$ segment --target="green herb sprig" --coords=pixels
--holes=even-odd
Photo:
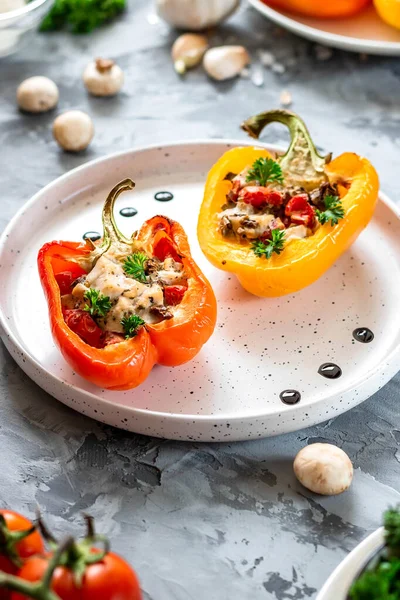
[[[88,312],[91,316],[96,317],[104,317],[111,308],[112,305],[109,297],[104,295],[98,290],[90,288],[84,293],[84,298],[87,302],[83,309]]]
[[[124,270],[127,275],[133,278],[142,283],[147,283],[147,277],[145,271],[145,264],[148,258],[144,253],[137,252],[129,256],[128,256],[124,262]]]
[[[386,545],[385,549],[372,559],[370,563],[367,567],[353,584],[350,589],[348,596],[350,600],[399,600],[400,596],[400,508],[387,510],[384,515],[385,537]]]
[[[125,334],[126,339],[128,339],[136,336],[140,328],[145,325],[145,321],[137,315],[133,314],[123,318],[121,321]]]
[[[317,218],[322,225],[329,222],[332,227],[337,224],[339,220],[343,218],[345,214],[342,204],[341,200],[338,196],[327,195],[324,199],[325,211],[316,210],[316,214]]]
[[[268,259],[271,258],[272,254],[275,253],[279,255],[284,249],[285,231],[276,229],[271,231],[271,239],[265,241],[257,240],[252,244],[252,249],[258,257],[264,257]]]
[[[253,164],[247,174],[246,179],[247,183],[254,181],[258,182],[262,186],[266,186],[267,183],[278,183],[283,184],[284,180],[282,169],[279,163],[270,158],[258,158]]]
[[[124,10],[126,5],[126,0],[56,0],[51,9],[40,25],[40,31],[48,31],[59,30],[66,27],[74,33],[88,33],[113,18]]]

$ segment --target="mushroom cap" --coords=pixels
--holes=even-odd
[[[73,152],[78,152],[87,148],[93,138],[94,132],[94,128],[93,123],[89,115],[79,110],[71,110],[61,114],[54,120],[53,127],[53,135],[59,145],[65,150]]]
[[[352,481],[353,475],[353,466],[347,454],[335,445],[324,443],[315,443],[307,446],[298,452],[294,462],[294,471],[297,478],[304,487],[316,493],[323,495],[336,495],[341,493],[348,489]]]
[[[49,78],[42,76],[34,76],[22,81],[17,90],[16,96],[18,105],[22,110],[33,113],[39,113],[48,111],[55,107],[58,102],[59,96],[59,91],[57,85]]]
[[[96,96],[112,96],[117,94],[120,90],[124,82],[124,74],[121,68],[112,61],[110,61],[103,59],[99,59],[90,62],[86,67],[83,73],[83,81],[85,86],[89,93]],[[108,63],[106,69],[100,65]]]

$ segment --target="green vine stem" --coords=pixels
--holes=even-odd
[[[21,567],[22,563],[15,546],[21,541],[33,533],[36,529],[35,525],[26,530],[18,531],[11,531],[8,527],[4,516],[0,514],[0,554],[7,556],[12,563],[17,567]]]
[[[278,122],[283,124],[288,127],[291,137],[291,141],[287,152],[277,159],[281,166],[284,175],[289,177],[295,183],[307,189],[312,189],[328,181],[325,171],[325,165],[331,161],[331,154],[324,156],[318,153],[314,143],[306,126],[302,119],[293,112],[282,109],[277,109],[261,113],[252,117],[242,123],[241,128],[252,137],[258,139],[263,130],[268,124]]]
[[[56,568],[61,564],[63,554],[69,551],[75,543],[73,537],[68,537],[60,544],[50,560],[47,568],[42,580],[36,583],[28,582],[18,577],[13,576],[0,573],[0,588],[5,588],[19,593],[34,600],[60,600],[59,596],[50,589],[52,577]]]

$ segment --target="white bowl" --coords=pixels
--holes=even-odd
[[[40,25],[42,20],[51,7],[54,0],[34,0],[22,7],[15,10],[0,13],[0,57],[4,57],[12,54],[29,42],[32,36]]]
[[[339,565],[329,578],[319,594],[316,600],[347,600],[349,589],[361,571],[368,563],[371,558],[377,553],[384,543],[384,530],[382,526],[360,543]]]

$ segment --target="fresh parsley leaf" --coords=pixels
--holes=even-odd
[[[144,253],[137,252],[129,256],[128,256],[124,262],[124,270],[127,275],[133,278],[142,283],[147,283],[147,277],[145,271],[145,264],[148,258]]]
[[[283,175],[281,167],[279,163],[270,158],[258,158],[253,164],[247,174],[246,179],[247,183],[254,181],[256,181],[262,186],[266,186],[267,182],[283,184]]]
[[[260,240],[255,241],[252,245],[252,249],[257,256],[260,257],[271,258],[272,254],[275,253],[279,255],[284,249],[285,231],[276,229],[271,231],[271,239],[264,242]]]
[[[124,329],[126,339],[128,339],[136,336],[140,328],[145,325],[145,321],[137,315],[133,314],[125,317],[120,321]]]
[[[111,308],[111,302],[109,297],[104,295],[98,290],[90,288],[85,292],[84,297],[87,302],[84,308],[85,311],[89,312],[91,316],[96,317],[104,317]]]
[[[349,598],[352,600],[398,600],[400,597],[400,506],[396,509],[391,509],[385,512],[384,517],[385,534],[386,548],[373,558],[361,574],[352,585],[349,592]]]
[[[126,0],[55,0],[53,6],[48,14],[42,22],[40,27],[41,31],[48,31],[59,30],[66,26],[74,33],[88,33],[113,18],[125,9]]]
[[[396,509],[390,509],[385,512],[384,516],[385,538],[387,546],[400,558],[400,507]]]
[[[345,212],[343,208],[341,199],[337,196],[327,195],[324,199],[325,211],[316,210],[316,215],[319,221],[322,225],[329,222],[333,226],[337,224],[339,220],[343,218],[345,214]]]

